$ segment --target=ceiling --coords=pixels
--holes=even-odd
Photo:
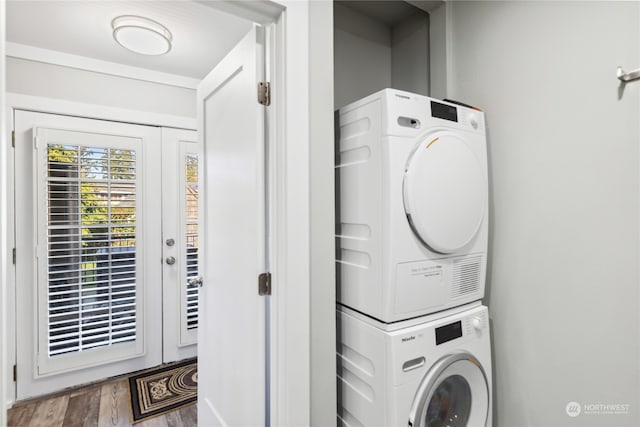
[[[189,1],[138,1],[88,1],[54,0],[42,1],[10,0],[6,2],[7,24],[7,41],[86,57],[195,78],[203,78],[251,28],[252,23],[202,4]],[[133,53],[123,48],[115,42],[112,35],[111,22],[114,17],[125,14],[142,16],[155,20],[169,29],[174,37],[171,52],[161,56],[146,56]]]
[[[416,0],[407,2],[398,0],[337,0],[342,4],[367,16],[390,27],[395,25],[403,21],[407,18],[418,13],[422,13],[427,12],[441,5],[443,1],[436,1]]]

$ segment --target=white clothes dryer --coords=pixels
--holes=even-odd
[[[337,311],[337,344],[338,426],[389,427],[492,427],[492,376],[488,309],[477,302],[440,313],[441,317],[431,315],[390,325],[378,322],[345,307],[339,307]]]
[[[386,89],[340,109],[336,139],[336,178],[337,300],[342,304],[387,323],[424,315],[481,299],[484,294],[488,225],[488,186],[484,113],[478,110],[402,91]]]

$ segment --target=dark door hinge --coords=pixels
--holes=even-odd
[[[12,147],[15,148],[15,130],[12,130],[11,135]]]
[[[17,366],[15,363],[13,366],[13,381],[16,382],[17,382]]]
[[[259,275],[259,295],[262,296],[267,295],[271,295],[272,288],[271,279],[271,274],[267,272],[268,273],[263,273]]]
[[[259,104],[267,106],[271,105],[270,104],[271,98],[270,87],[270,83],[268,82],[259,82],[258,85],[258,100]]]
[[[17,260],[16,252],[16,248],[13,248],[12,251],[12,261],[15,266],[16,263],[16,258]]]

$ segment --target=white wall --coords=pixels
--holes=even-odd
[[[615,67],[640,68],[640,4],[636,2],[452,2],[448,4],[450,15],[451,97],[485,109],[488,129],[492,218],[487,299],[492,320],[495,369],[495,426],[640,426],[640,379],[639,208],[640,82],[627,84],[620,99]],[[586,415],[586,404],[629,404],[628,415]],[[582,404],[582,413],[573,419],[566,414],[566,404],[572,401]]]
[[[8,371],[6,352],[1,350],[7,348],[7,335],[5,330],[7,321],[5,305],[6,297],[7,269],[9,265],[7,241],[7,203],[8,197],[7,193],[8,169],[8,154],[9,150],[6,131],[5,90],[5,54],[6,2],[0,2],[0,426],[6,425],[6,405],[8,393],[5,376]]]
[[[81,102],[92,104],[188,117],[195,117],[196,113],[195,90],[110,75],[11,57],[7,61],[7,91],[16,93]]]

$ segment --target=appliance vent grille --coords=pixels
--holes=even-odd
[[[480,287],[480,283],[482,268],[482,255],[475,256],[457,259],[453,261],[453,268],[451,298],[459,298],[478,291]]]

